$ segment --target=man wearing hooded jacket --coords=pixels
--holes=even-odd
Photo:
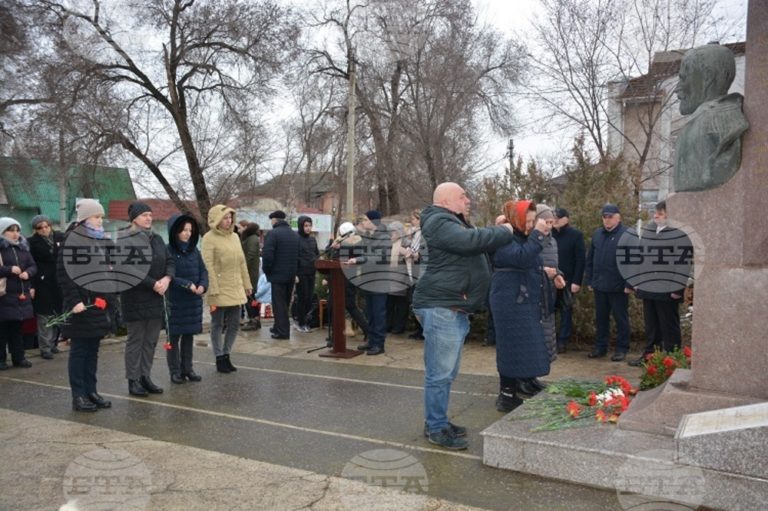
[[[309,332],[308,315],[311,312],[315,281],[315,261],[320,257],[316,239],[311,235],[313,224],[312,219],[307,216],[299,216],[298,221],[299,244],[297,274],[298,279],[296,293],[296,309],[298,324],[298,330],[302,332]]]

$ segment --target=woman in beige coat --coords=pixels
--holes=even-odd
[[[209,211],[208,218],[209,232],[203,236],[201,250],[203,259],[209,275],[209,286],[207,301],[211,308],[211,342],[216,360],[217,371],[224,373],[236,371],[230,359],[230,353],[239,329],[240,311],[252,291],[249,275],[239,236],[234,233],[235,210],[223,205],[215,205]],[[222,333],[226,325],[223,348],[221,342]]]

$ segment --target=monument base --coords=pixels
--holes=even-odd
[[[694,388],[690,384],[692,374],[691,370],[683,369],[677,369],[664,384],[654,389],[640,392],[632,401],[629,407],[619,418],[618,425],[620,429],[649,433],[659,435],[674,436],[683,417],[690,414],[756,403],[762,400],[752,397],[718,393]]]
[[[691,426],[683,439],[622,429],[609,424],[590,422],[584,427],[542,432],[530,432],[538,424],[535,419],[511,420],[517,413],[524,413],[525,405],[482,431],[483,443],[483,463],[489,466],[521,472],[543,477],[616,491],[621,509],[695,509],[704,504],[709,509],[762,509],[768,500],[768,472],[765,452],[768,439],[768,407],[759,411],[760,423],[733,433],[722,427],[715,431],[702,432],[701,422],[711,424],[711,419],[700,420],[698,429]],[[741,455],[751,450],[756,450],[749,467],[742,467]],[[718,447],[744,445],[742,450],[723,450]],[[722,469],[731,465],[741,469],[735,471]],[[690,419],[706,414],[686,415]],[[606,503],[606,508],[613,507],[613,503]]]

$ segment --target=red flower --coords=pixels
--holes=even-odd
[[[595,417],[597,421],[602,422],[606,422],[607,418],[606,414],[604,410],[600,409],[601,410],[597,410]]]
[[[165,344],[164,342],[164,348],[167,352],[168,351],[172,350],[172,346],[170,342],[166,342]]]
[[[653,365],[649,365],[646,369],[648,375],[651,376],[655,376],[657,373],[657,366]]]
[[[591,406],[595,406],[597,402],[597,396],[595,392],[591,391],[588,397],[588,405]]]
[[[578,417],[582,409],[580,405],[574,401],[572,400],[567,404],[566,409],[568,413],[571,417],[576,418]]]
[[[260,303],[256,300],[252,300],[250,306],[253,308],[258,308],[260,305]]]
[[[103,310],[107,308],[107,303],[105,299],[100,297],[96,297],[93,304],[96,308]]]
[[[20,301],[24,301],[28,299],[27,298],[26,294],[22,293],[18,297]]]
[[[685,346],[683,349],[683,354],[684,352],[685,357],[690,358],[692,355],[692,351],[690,347],[689,346]]]
[[[676,367],[676,361],[672,358],[668,356],[667,356],[662,360],[663,365],[667,368],[672,368]]]

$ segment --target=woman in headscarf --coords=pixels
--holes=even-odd
[[[550,359],[544,341],[544,335],[541,323],[542,314],[541,303],[543,281],[542,276],[543,266],[540,256],[545,238],[549,233],[549,228],[543,219],[535,220],[536,212],[535,204],[529,200],[505,202],[504,212],[507,222],[513,225],[514,235],[513,241],[495,251],[493,263],[494,269],[491,283],[490,302],[496,334],[497,369],[500,377],[500,392],[496,402],[497,410],[507,413],[521,404],[523,398],[531,397],[540,389],[535,386],[534,378],[550,373]]]
[[[34,316],[31,291],[33,279],[37,271],[37,267],[32,257],[26,240],[22,236],[19,222],[9,217],[2,217],[0,221],[0,277],[6,279],[5,292],[0,298],[0,369],[8,369],[6,358],[6,346],[11,355],[13,367],[30,368],[31,364],[25,357],[22,335],[22,322]]]

